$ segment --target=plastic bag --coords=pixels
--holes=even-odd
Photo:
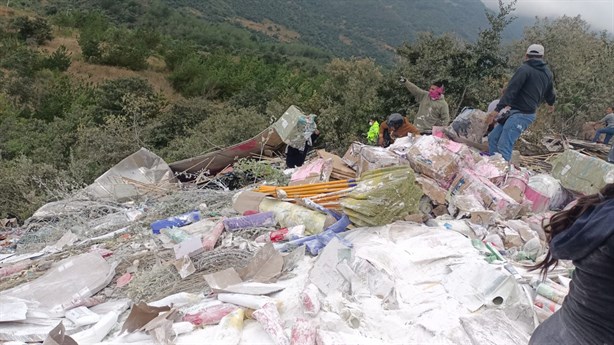
[[[355,189],[342,199],[341,204],[344,213],[348,215],[351,222],[358,226],[375,226],[388,224],[396,220],[400,220],[407,215],[417,213],[419,201],[423,194],[420,186],[416,184],[413,170],[406,166],[377,169],[364,174]]]

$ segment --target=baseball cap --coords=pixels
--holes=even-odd
[[[544,48],[542,45],[538,44],[531,44],[528,48],[526,54],[529,55],[539,55],[543,56],[544,54]]]

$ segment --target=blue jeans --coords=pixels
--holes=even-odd
[[[515,143],[523,132],[536,120],[536,114],[525,114],[515,110],[511,110],[511,114],[504,125],[497,124],[495,128],[491,132],[488,137],[489,151],[490,154],[500,153],[506,161],[510,161]]]
[[[604,142],[607,145],[611,139],[614,135],[614,127],[605,127],[607,128],[598,129],[593,140],[593,142],[597,142],[600,137],[600,135],[604,133],[606,134]]]

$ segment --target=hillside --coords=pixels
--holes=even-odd
[[[470,41],[476,39],[479,29],[488,26],[484,12],[486,8],[480,0],[437,0],[429,1],[375,0],[354,1],[342,0],[310,0],[304,1],[292,0],[288,1],[274,0],[264,2],[251,0],[204,1],[183,0],[166,0],[174,7],[192,7],[201,12],[205,18],[212,20],[227,20],[236,21],[239,17],[239,23],[245,23],[245,19],[253,23],[273,22],[299,34],[298,40],[330,51],[337,56],[365,56],[377,58],[380,62],[391,63],[395,48],[405,41],[411,41],[419,31],[430,31],[437,34],[447,32],[453,32],[460,37]]]

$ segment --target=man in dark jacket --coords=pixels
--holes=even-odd
[[[544,46],[537,44],[532,44],[527,50],[524,63],[515,73],[509,82],[503,95],[494,111],[489,114],[489,121],[491,122],[496,119],[498,123],[488,137],[489,149],[490,154],[500,153],[507,162],[511,159],[513,148],[520,135],[535,121],[537,108],[544,99],[549,106],[550,113],[554,110],[555,96],[552,73],[543,59],[544,53]]]

